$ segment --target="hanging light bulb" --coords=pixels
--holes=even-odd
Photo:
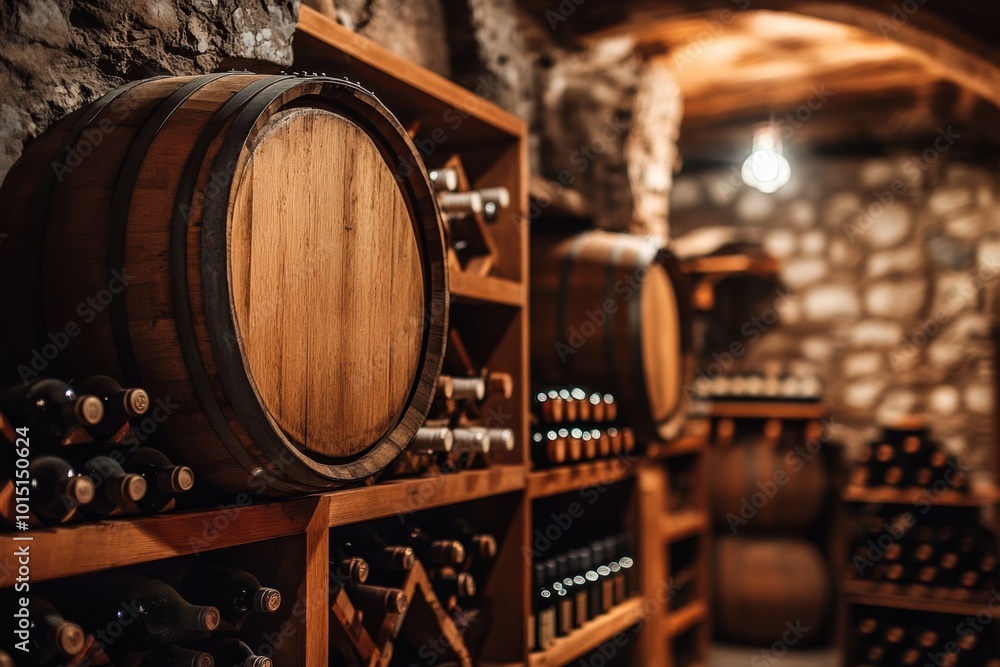
[[[781,140],[777,128],[770,126],[764,126],[756,129],[754,133],[751,153],[743,163],[741,173],[744,183],[768,194],[775,192],[789,182],[791,173],[789,161],[781,153]]]

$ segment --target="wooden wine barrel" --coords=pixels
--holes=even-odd
[[[680,427],[685,399],[683,388],[692,376],[694,363],[691,353],[689,299],[685,281],[675,258],[656,240],[626,234],[592,231],[571,237],[540,236],[532,239],[531,266],[531,349],[533,374],[536,381],[552,384],[579,384],[616,394],[626,422],[635,425],[641,436],[648,438],[671,438]]]
[[[237,72],[202,76],[158,78],[127,84],[59,122],[28,149],[0,188],[0,202],[6,214],[0,226],[0,276],[7,299],[3,330],[10,369],[45,374],[57,369],[71,378],[101,372],[146,389],[159,401],[143,430],[163,430],[178,456],[223,488],[275,495],[320,489],[362,478],[388,465],[403,449],[427,415],[443,356],[449,302],[442,227],[422,159],[397,120],[373,95],[355,84],[326,77],[266,76]]]
[[[789,629],[787,624],[799,623],[810,630],[795,640],[798,647],[823,639],[832,602],[832,588],[830,574],[819,551],[809,542],[790,539],[764,539],[733,537],[722,537],[716,541],[715,552],[713,619],[718,638],[734,642],[765,645],[781,640]]]
[[[736,528],[739,534],[762,531],[803,529],[813,524],[824,507],[829,493],[829,478],[820,456],[803,457],[786,448],[779,448],[766,441],[738,442],[727,448],[715,450],[712,467],[712,504],[715,521],[728,530]]]

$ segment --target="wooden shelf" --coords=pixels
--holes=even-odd
[[[875,585],[854,580],[847,580],[842,583],[842,592],[846,602],[850,604],[882,607],[949,614],[974,616],[982,611],[988,600],[972,601],[957,601],[921,596],[882,593],[873,591]]]
[[[332,493],[329,512],[329,526],[332,527],[404,514],[518,491],[525,488],[525,467],[518,465],[495,465],[487,469],[467,471],[462,473],[382,482],[374,485]]]
[[[671,514],[664,518],[662,532],[665,542],[673,543],[704,533],[709,529],[710,521],[706,512],[698,510],[690,510]]]
[[[708,446],[708,442],[705,438],[697,436],[684,436],[672,441],[668,443],[651,443],[647,448],[646,455],[651,458],[668,458],[700,453],[706,451]]]
[[[613,484],[632,477],[635,472],[635,464],[617,458],[599,460],[578,465],[564,466],[529,473],[526,492],[530,498],[539,498],[573,491],[592,486]]]
[[[642,599],[635,597],[617,606],[609,612],[588,622],[568,635],[557,639],[555,645],[546,651],[532,653],[528,660],[528,667],[556,667],[569,664],[576,659],[599,646],[612,637],[643,620]]]
[[[694,413],[712,417],[723,418],[793,419],[807,420],[812,419],[820,419],[826,416],[825,404],[817,402],[748,401],[704,401],[695,407]]]
[[[668,611],[665,623],[665,628],[666,635],[670,638],[676,637],[705,621],[708,616],[708,604],[703,600],[697,600],[676,611]]]
[[[477,133],[488,129],[505,131],[512,139],[527,135],[525,122],[512,114],[487,101],[465,88],[404,58],[340,25],[336,21],[305,5],[300,8],[294,44],[297,64],[306,65],[315,62],[337,65],[349,64],[353,80],[360,77],[362,85],[373,85],[368,78],[378,82],[378,89],[373,91],[391,110],[419,107],[440,123],[443,114],[449,110],[461,110],[462,114],[479,122],[463,123],[450,134],[454,139],[471,141],[482,138]],[[332,75],[341,75],[335,71],[328,71]],[[391,78],[384,77],[386,72],[391,73]]]
[[[526,301],[524,286],[514,281],[490,276],[481,276],[476,274],[453,271],[449,275],[450,289],[453,296],[462,301],[493,303],[515,307],[523,307]]]
[[[842,496],[845,501],[855,503],[876,503],[918,505],[930,504],[940,506],[973,507],[989,506],[1000,502],[1000,489],[993,487],[978,489],[972,493],[962,493],[955,491],[947,491],[937,494],[931,490],[922,488],[866,487],[851,486],[843,489]]]
[[[141,518],[131,518],[40,528],[9,536],[32,539],[24,542],[11,541],[12,545],[29,545],[31,556],[31,581],[41,581],[130,565],[304,533],[322,500],[320,495],[295,500],[219,508],[204,511],[171,513]],[[18,570],[13,546],[0,557],[0,587],[12,586]]]

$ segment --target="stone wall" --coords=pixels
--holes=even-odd
[[[299,0],[262,0],[256,3],[239,0],[142,0],[134,3],[123,0],[12,0],[0,4],[0,25],[3,29],[0,50],[0,180],[23,150],[24,144],[55,121],[125,81],[163,74],[185,75],[208,72],[218,68],[244,68],[266,64],[274,68],[292,64],[291,41],[297,19]]]
[[[1000,183],[996,168],[961,162],[939,151],[874,159],[794,160],[792,183],[772,196],[742,185],[736,172],[727,170],[680,177],[672,194],[672,226],[677,233],[708,224],[731,225],[761,236],[766,252],[782,260],[781,278],[787,290],[787,298],[772,292],[768,300],[747,307],[746,322],[773,303],[781,315],[778,325],[748,327],[750,338],[737,335],[749,350],[731,363],[736,370],[817,372],[826,382],[826,396],[839,426],[834,433],[853,451],[877,432],[876,422],[905,412],[920,411],[930,414],[936,435],[983,476],[993,451],[992,351],[989,336],[994,291],[1000,282]]]

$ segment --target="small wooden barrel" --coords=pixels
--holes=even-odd
[[[791,625],[799,624],[809,631],[794,639],[799,647],[817,641],[824,636],[832,598],[830,574],[818,549],[808,542],[791,539],[765,539],[724,537],[717,540],[715,548],[713,619],[717,636],[728,641],[764,645],[783,640]]]
[[[824,507],[829,494],[829,479],[820,456],[803,457],[788,449],[780,448],[766,442],[734,443],[730,448],[714,450],[712,470],[712,502],[715,521],[727,531],[734,530],[739,534],[763,531],[804,529],[813,524]]]
[[[1,224],[0,275],[8,299],[3,327],[10,370],[83,376],[99,372],[148,389],[160,402],[151,412],[161,425],[178,456],[223,488],[275,495],[323,489],[370,475],[393,461],[426,417],[443,358],[448,308],[444,237],[431,186],[419,155],[398,121],[373,95],[354,84],[326,77],[266,76],[230,73],[153,79],[127,84],[56,124],[29,148],[4,182],[0,200],[6,214]]]
[[[683,415],[684,389],[693,371],[689,329],[690,321],[687,287],[676,260],[657,240],[625,234],[591,231],[570,238],[541,236],[532,240],[531,267],[531,346],[533,379],[544,383],[585,385],[617,394],[626,423],[635,425],[644,438],[669,438],[676,434]]]

